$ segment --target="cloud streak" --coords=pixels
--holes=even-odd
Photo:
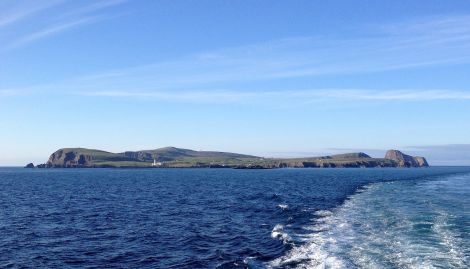
[[[88,24],[98,21],[101,18],[97,17],[91,17],[87,18],[83,18],[75,21],[70,21],[60,24],[54,25],[50,27],[31,33],[20,38],[9,44],[9,46],[5,47],[5,50],[9,50],[18,47],[22,46],[35,41],[41,39],[69,30],[69,29],[77,27],[81,25]]]
[[[323,76],[337,76],[355,74],[360,74],[436,66],[470,63],[470,16],[455,16],[451,17],[436,17],[379,27],[367,34],[353,39],[339,39],[331,37],[307,37],[289,38],[232,48],[228,48],[187,55],[175,60],[121,69],[111,70],[91,75],[76,81],[85,88],[95,89],[100,87],[104,89],[143,92],[152,90],[173,89],[217,88],[222,84],[226,85],[258,81],[276,81],[297,78],[313,78]],[[382,98],[391,99],[391,95]],[[401,94],[398,98],[403,98]]]
[[[78,16],[91,14],[104,9],[111,8],[111,7],[123,4],[129,0],[107,0],[105,1],[95,1],[88,5],[83,6],[69,11],[61,15],[59,18],[68,18]]]
[[[73,3],[62,0],[54,1],[16,1],[10,4],[4,13],[0,13],[0,34],[8,32],[9,28],[15,28],[9,33],[13,35],[5,40],[0,47],[0,51],[6,51],[26,45],[35,41],[56,35],[76,27],[97,22],[112,17],[100,13],[100,11],[125,3],[127,0],[115,0],[82,2],[77,2]],[[27,22],[27,26],[19,24],[23,21]],[[46,16],[45,11],[48,11]]]
[[[182,91],[178,92],[162,91],[142,92],[128,91],[130,92],[115,91],[78,92],[74,94],[86,96],[124,98],[142,98],[147,100],[151,99],[157,101],[209,103],[251,103],[261,101],[265,103],[273,102],[282,103],[292,103],[301,102],[305,103],[319,101],[335,100],[346,101],[407,101],[414,102],[437,101],[455,101],[470,100],[470,92],[446,90],[389,90],[385,91],[373,90],[339,89],[314,89],[316,90],[264,91],[222,91],[218,90],[206,91]]]
[[[48,9],[58,5],[64,2],[63,0],[52,0],[50,1],[16,1],[6,2],[0,5],[1,12],[0,13],[0,28],[5,27],[18,22],[34,15],[40,12]]]
[[[18,92],[10,90],[0,90],[0,97],[13,96],[18,95]]]
[[[349,89],[271,90],[265,86],[257,90],[247,90],[239,83],[264,82],[274,82],[295,78],[313,79],[320,76],[338,76],[350,74],[367,73],[422,67],[470,63],[470,16],[457,16],[435,17],[381,26],[353,39],[341,39],[330,37],[305,37],[289,38],[232,48],[227,48],[193,54],[169,61],[139,66],[106,71],[87,76],[27,89],[28,93],[47,92],[51,94],[94,96],[113,98],[143,98],[153,100],[172,102],[240,103],[253,102],[292,103],[297,102],[307,103],[324,100],[367,101],[406,101],[421,102],[425,101],[470,100],[469,89],[456,90],[450,89],[435,90],[417,89],[376,90],[370,89]],[[79,19],[57,24],[30,34],[18,39],[12,46],[20,46],[100,19],[100,17],[83,16],[125,2],[119,0],[94,3],[72,11]]]

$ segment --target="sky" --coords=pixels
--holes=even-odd
[[[390,148],[427,157],[432,165],[470,165],[470,1],[401,0],[395,1],[260,1],[228,0],[224,1],[122,0],[66,1],[0,0],[0,165],[23,165],[29,162],[44,163],[52,152],[63,147],[85,147],[117,152],[173,146],[201,150],[228,151],[270,157],[312,156],[361,150],[379,158]]]

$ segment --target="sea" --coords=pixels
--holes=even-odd
[[[0,268],[244,268],[470,268],[470,167],[432,167],[426,168],[277,169],[269,170],[205,169],[42,169],[0,168]]]

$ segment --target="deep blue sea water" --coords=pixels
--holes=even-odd
[[[266,170],[198,169],[38,169],[0,168],[0,268],[470,268],[470,168],[433,167],[426,169],[288,169]]]

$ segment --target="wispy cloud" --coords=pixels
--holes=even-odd
[[[89,88],[98,88],[128,91],[134,90],[138,92],[160,89],[180,89],[218,87],[222,84],[258,81],[268,81],[297,78],[312,78],[322,76],[335,76],[437,66],[470,63],[470,16],[451,16],[447,17],[436,17],[378,27],[353,39],[344,38],[340,39],[326,36],[289,38],[232,48],[227,48],[184,56],[174,60],[121,69],[106,71],[81,79],[79,83]],[[386,96],[382,98],[389,99],[393,96]],[[404,98],[402,93],[398,98]]]
[[[223,91],[219,90],[203,91],[159,91],[141,92],[131,91],[127,92],[121,91],[115,91],[77,92],[78,95],[121,98],[140,98],[151,99],[161,101],[219,103],[251,103],[261,101],[265,103],[273,102],[280,103],[306,103],[330,100],[357,101],[411,101],[415,102],[432,101],[457,100],[470,100],[470,92],[446,90],[367,90],[345,89],[314,89],[312,90],[267,91]]]
[[[99,20],[99,17],[87,17],[89,18],[84,18],[55,25],[49,27],[26,35],[19,38],[12,43],[3,49],[7,50],[22,46],[37,40],[51,36],[78,26],[95,22]]]
[[[108,0],[76,2],[68,2],[64,0],[56,0],[54,1],[17,1],[10,3],[10,6],[0,13],[0,33],[2,33],[2,28],[15,28],[12,34],[0,47],[0,51],[6,51],[23,46],[29,43],[61,33],[76,27],[97,22],[104,19],[112,17],[112,16],[101,14],[100,11],[126,2],[126,0]],[[27,26],[18,23],[23,21],[27,22]]]
[[[451,89],[434,90],[418,89],[375,90],[371,89],[324,89],[296,90],[244,89],[239,83],[273,81],[296,78],[313,78],[323,76],[366,73],[431,66],[470,63],[470,16],[458,16],[434,17],[375,27],[353,39],[329,37],[325,36],[288,38],[238,47],[202,52],[185,56],[169,61],[133,67],[110,70],[40,87],[32,87],[28,92],[43,91],[58,94],[74,94],[106,97],[145,98],[162,101],[183,102],[251,102],[258,101],[282,103],[302,101],[304,103],[326,100],[389,101],[419,101],[470,100],[470,89],[455,90]],[[82,17],[87,14],[124,2],[116,0],[96,3],[71,11],[81,15],[77,20],[69,21],[35,32],[16,40],[16,44],[23,44],[93,21],[95,17]]]
[[[322,90],[320,91],[302,91],[296,94],[296,96],[303,97],[309,97],[316,98],[314,97],[352,100],[363,100],[370,101],[368,100],[401,101],[422,101],[445,100],[470,100],[470,92],[465,91],[443,90]]]
[[[188,102],[195,102],[212,103],[214,102],[235,103],[251,101],[263,96],[277,96],[278,94],[271,92],[265,92],[264,94],[257,92],[247,92],[225,91],[194,91],[172,92],[133,92],[111,91],[99,91],[97,92],[79,92],[75,94],[80,95],[89,96],[112,97],[135,98],[151,98],[155,100],[165,101]]]
[[[450,89],[436,90],[410,89],[394,89],[390,90],[372,89],[352,89],[330,88],[279,90],[260,89],[252,90],[194,89],[187,90],[183,89],[162,89],[158,87],[148,90],[126,90],[127,86],[123,87],[103,85],[94,85],[83,83],[79,80],[56,82],[51,84],[32,87],[0,90],[0,96],[29,95],[39,94],[44,95],[77,96],[120,99],[138,99],[157,102],[190,103],[221,103],[244,104],[262,103],[266,105],[287,105],[291,104],[304,105],[331,101],[340,102],[362,102],[366,103],[381,102],[437,102],[444,101],[465,102],[470,101],[470,90],[454,90]]]
[[[129,0],[107,0],[105,1],[95,1],[90,4],[80,7],[71,10],[67,12],[62,14],[59,18],[67,18],[84,15],[90,14],[104,9],[123,4]]]
[[[0,90],[0,97],[11,96],[18,95],[18,92],[17,91],[7,90]]]
[[[37,1],[18,1],[6,1],[0,4],[0,28],[4,27],[22,20],[27,18],[47,9],[58,5],[64,2],[64,0]]]

